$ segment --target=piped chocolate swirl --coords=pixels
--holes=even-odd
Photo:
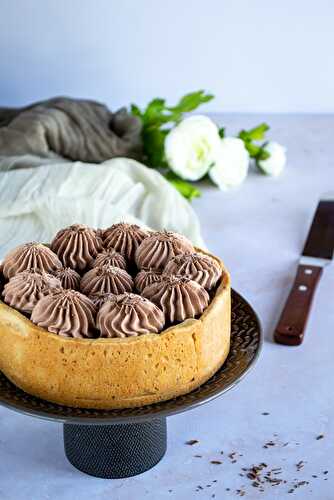
[[[122,254],[128,261],[133,260],[137,249],[144,239],[148,236],[148,232],[136,224],[120,223],[111,226],[103,232],[104,238],[104,245],[107,249],[111,248]]]
[[[106,302],[101,308],[97,316],[97,326],[101,332],[101,337],[124,337],[137,336],[149,333],[159,333],[162,329],[164,325],[164,313],[154,304],[140,295],[126,293]]]
[[[53,273],[60,280],[61,284],[61,285],[64,289],[68,289],[79,290],[80,286],[80,280],[81,278],[79,274],[74,270],[68,267],[64,268],[62,268]]]
[[[159,270],[163,270],[171,258],[182,253],[189,252],[194,252],[193,246],[189,240],[183,236],[169,231],[158,231],[145,238],[137,250],[135,257],[136,263],[139,269],[148,268]]]
[[[156,282],[160,282],[162,279],[162,272],[151,269],[142,269],[136,276],[134,280],[136,289],[141,293],[144,289],[147,286],[151,284]]]
[[[57,255],[46,246],[40,243],[34,242],[30,242],[18,246],[8,253],[5,257],[3,263],[3,276],[8,279],[19,273],[30,269],[36,271],[51,273],[56,270],[62,267],[62,265]]]
[[[108,265],[120,268],[126,270],[127,268],[127,264],[125,259],[122,254],[121,254],[112,248],[109,248],[98,254],[92,263],[92,267],[100,267],[104,265]]]
[[[49,294],[52,290],[61,289],[61,284],[60,280],[51,274],[30,270],[26,270],[13,276],[5,285],[2,294],[6,303],[11,306],[23,312],[30,313],[33,309],[39,300]]]
[[[59,231],[51,243],[51,249],[57,254],[63,265],[72,268],[72,269],[81,271],[91,265],[98,253],[102,251],[102,240],[98,235],[94,229],[82,224],[75,224]]]
[[[177,275],[164,275],[162,281],[148,286],[143,290],[142,295],[150,300],[163,310],[167,321],[171,323],[178,321],[183,321],[188,318],[194,318],[201,314],[208,305],[209,301],[209,296],[206,290],[196,282],[189,278]]]
[[[184,276],[186,276],[195,281],[208,290],[212,289],[217,283],[221,277],[222,271],[217,262],[209,256],[199,253],[188,253],[184,254],[181,254],[174,257],[168,262],[164,272],[167,274],[178,274]]]
[[[114,266],[105,265],[100,267],[95,267],[86,273],[81,279],[80,288],[82,292],[87,295],[90,295],[98,293],[112,293],[117,295],[132,291],[134,284],[131,276],[124,270]]]
[[[85,338],[94,337],[95,318],[96,310],[95,306],[89,298],[77,291],[71,290],[60,290],[49,295],[39,300],[32,312],[31,321],[39,326],[45,328],[50,332],[66,337]]]

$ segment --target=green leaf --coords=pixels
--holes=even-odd
[[[146,126],[157,123],[158,125],[160,122],[159,118],[161,117],[162,113],[165,109],[165,100],[160,98],[157,98],[150,101],[145,110],[143,116],[143,121],[145,126]]]
[[[130,110],[131,108],[131,113],[135,116],[139,116],[137,117],[142,118],[142,114],[140,109],[137,105],[133,104],[131,104]]]
[[[265,123],[261,123],[261,124],[251,129],[247,130],[241,130],[238,136],[240,138],[245,141],[254,141],[262,140],[265,138],[265,134],[269,129],[270,127]]]
[[[268,172],[265,171],[260,164],[260,161],[263,160],[263,161],[268,159],[270,156],[270,154],[265,148],[266,143],[264,143],[260,148],[260,149],[255,159],[255,164],[259,171],[264,175],[268,175]]]
[[[221,127],[223,128],[220,128],[218,132],[220,137],[223,138],[225,137],[225,127]]]
[[[146,159],[147,164],[151,167],[161,167],[166,165],[164,158],[164,142],[168,131],[157,128],[150,128],[143,131],[143,136],[144,152]]]
[[[248,132],[244,130],[241,130],[238,135],[238,137],[244,141],[245,142],[250,141],[248,134]]]
[[[263,161],[268,159],[270,157],[270,153],[262,147],[261,147],[259,152],[256,158],[259,161],[263,160]]]
[[[249,130],[248,133],[251,140],[262,140],[265,138],[265,134],[269,129],[270,128],[268,124],[264,123],[261,123],[261,124],[254,128]]]
[[[245,146],[251,158],[253,158],[257,161],[265,160],[269,158],[270,157],[270,153],[264,148],[265,144],[265,143],[261,145],[257,145],[253,143],[248,141],[244,141]]]
[[[260,145],[254,143],[253,141],[263,140],[266,132],[269,128],[269,127],[266,123],[262,123],[256,127],[248,130],[241,130],[238,135],[239,138],[243,140],[246,148],[249,153],[251,158],[254,158],[258,160],[267,158],[267,153],[264,149],[264,144]]]
[[[245,141],[244,143],[247,150],[251,158],[257,158],[257,156],[259,153],[261,149],[261,147],[248,141]]]
[[[187,199],[190,201],[194,198],[202,196],[201,195],[201,193],[199,189],[193,185],[184,180],[180,178],[175,174],[173,172],[169,171],[165,176],[168,181]]]
[[[167,107],[165,99],[160,98],[156,98],[149,102],[145,110],[142,112],[139,107],[134,104],[131,105],[131,110],[132,114],[139,116],[142,120],[144,128],[151,127],[159,127],[170,122],[177,123],[182,119],[182,114],[188,112],[192,111],[198,107],[199,105],[207,102],[214,98],[214,96],[210,94],[206,94],[202,89],[188,94],[182,97],[176,106],[172,107]]]
[[[214,98],[214,96],[210,94],[206,94],[204,90],[200,90],[184,95],[180,100],[176,106],[167,108],[171,111],[180,113],[184,113],[192,111],[202,104],[208,102]]]

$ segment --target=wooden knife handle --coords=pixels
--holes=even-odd
[[[274,334],[274,338],[277,343],[288,345],[299,345],[303,342],[304,334],[315,290],[322,273],[322,267],[315,266],[299,265],[294,283],[283,310]]]

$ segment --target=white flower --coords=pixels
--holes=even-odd
[[[266,160],[259,160],[257,163],[258,167],[266,174],[274,176],[278,176],[282,171],[285,165],[286,161],[286,148],[276,142],[269,142],[264,146],[264,150],[271,154]]]
[[[213,182],[222,190],[223,190],[240,185],[245,179],[247,175],[249,164],[249,154],[242,140],[238,138],[230,137],[221,139],[220,150],[214,166],[209,171],[209,175]]]
[[[220,144],[220,139],[217,127],[213,121],[207,117],[201,115],[197,115],[186,118],[169,132],[165,140],[165,154],[169,167],[180,177],[186,180],[196,181],[202,178],[208,171],[210,167],[215,161]]]

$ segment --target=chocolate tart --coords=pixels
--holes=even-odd
[[[165,329],[159,334],[147,334],[135,337],[117,338],[82,339],[61,337],[35,325],[21,313],[0,301],[0,370],[18,387],[30,394],[55,403],[79,408],[102,409],[131,408],[163,401],[188,393],[208,380],[223,364],[228,354],[230,345],[231,311],[231,300],[230,277],[221,260],[211,255],[222,269],[222,280],[214,292],[210,304],[198,319],[189,319]]]

